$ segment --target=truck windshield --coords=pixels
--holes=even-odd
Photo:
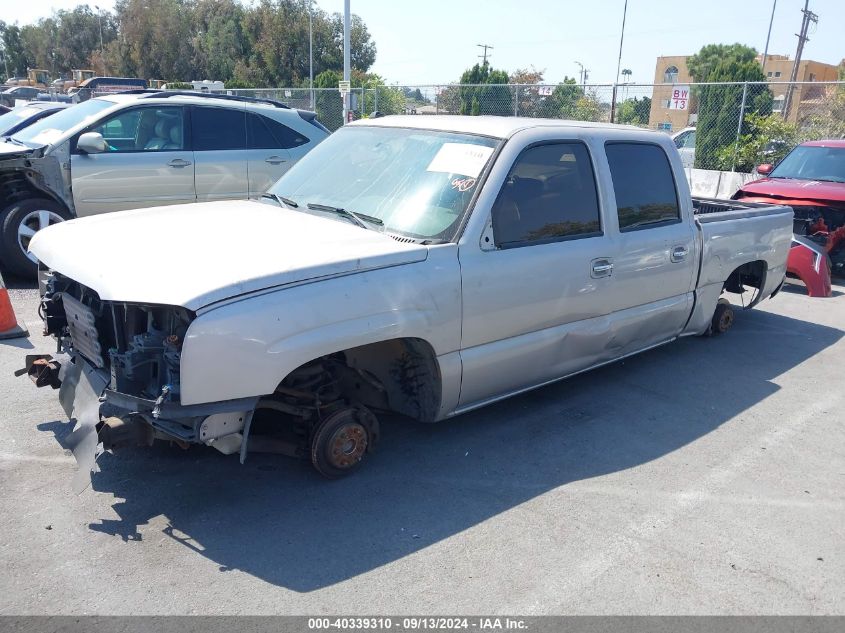
[[[813,146],[798,146],[784,158],[782,162],[771,172],[770,178],[783,178],[824,181],[845,183],[845,148]]]
[[[500,140],[465,134],[398,128],[355,126],[338,130],[305,156],[269,189],[269,193],[291,200],[304,212],[319,212],[319,207],[332,207],[376,219],[379,230],[422,240],[448,240],[452,238],[476,189],[479,179]],[[343,219],[340,213],[333,216]]]
[[[116,105],[110,101],[93,99],[83,103],[64,109],[25,128],[11,137],[30,145],[42,146],[53,143],[62,137],[64,133],[78,125],[94,121],[101,111]]]

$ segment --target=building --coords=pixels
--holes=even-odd
[[[677,107],[683,104],[672,104],[672,98],[674,90],[673,85],[687,85],[692,82],[687,65],[688,56],[662,56],[657,58],[653,83],[655,84],[653,92],[649,120],[649,127],[653,129],[660,129],[670,132],[680,130],[695,123],[696,115],[691,113],[688,107],[683,108]]]
[[[794,62],[787,55],[768,55],[766,62],[765,73],[774,97],[773,110],[777,112],[782,112],[784,106]],[[838,77],[838,67],[832,65],[810,60],[802,60],[799,65],[796,81],[801,82],[815,82],[836,81]],[[801,109],[800,103],[815,100],[823,97],[824,91],[819,87],[796,84],[791,102],[799,107],[791,107],[788,119],[792,122],[796,122]],[[762,62],[762,56],[758,56],[758,61]]]
[[[649,128],[674,132],[695,124],[696,115],[689,99],[677,99],[677,87],[688,86],[692,81],[687,64],[688,56],[662,56],[657,58],[654,77],[654,85],[649,121]],[[786,55],[768,55],[766,62],[765,72],[774,98],[773,110],[780,113],[784,106],[794,62]],[[815,82],[836,81],[838,77],[838,66],[810,60],[801,60],[797,76],[797,82]],[[824,97],[824,88],[796,84],[792,98],[793,105],[790,109],[788,120],[796,123],[803,104],[810,104]],[[762,56],[758,55],[758,62],[762,63]]]

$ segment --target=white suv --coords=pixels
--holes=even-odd
[[[136,91],[91,99],[32,125],[0,142],[0,262],[17,274],[35,274],[36,260],[28,251],[29,241],[36,231],[66,219],[120,210],[203,201],[257,198],[298,160],[330,133],[311,112],[294,109],[275,101],[195,92]]]

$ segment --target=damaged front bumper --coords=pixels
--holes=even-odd
[[[60,403],[68,418],[75,423],[73,432],[67,437],[67,444],[77,461],[79,468],[73,482],[74,491],[81,492],[90,484],[90,474],[97,471],[97,459],[103,452],[133,445],[150,445],[157,439],[172,441],[183,447],[193,444],[213,446],[225,454],[239,452],[242,462],[246,454],[246,438],[258,397],[186,406],[177,403],[146,399],[125,394],[109,389],[110,377],[107,372],[93,366],[79,355],[58,358],[32,357],[28,360],[28,372],[38,386],[58,386]]]

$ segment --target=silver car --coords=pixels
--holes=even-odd
[[[39,230],[66,219],[128,209],[204,201],[257,198],[306,153],[329,134],[314,113],[290,108],[274,101],[205,93],[142,91],[96,98],[66,109],[7,138],[0,146],[0,261],[12,272],[27,275],[36,272],[36,259],[28,252],[29,240]]]

